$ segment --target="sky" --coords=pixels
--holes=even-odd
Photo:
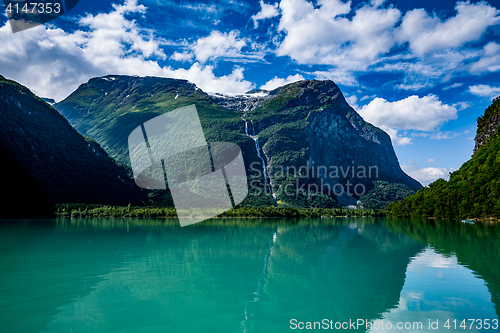
[[[261,0],[257,1],[221,0],[80,0],[74,9],[53,21],[21,32],[13,33],[6,15],[0,16],[0,74],[30,88],[35,94],[60,101],[92,77],[114,74],[169,77],[187,79],[206,92],[237,94],[253,89],[270,89],[302,79],[333,80],[340,88],[350,105],[367,121],[385,130],[391,137],[397,156],[404,171],[425,185],[439,178],[445,178],[470,158],[473,152],[476,120],[495,97],[500,95],[500,0],[479,1],[383,0],[362,1],[324,0]]]

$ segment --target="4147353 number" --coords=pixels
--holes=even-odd
[[[21,7],[17,2],[14,6],[10,2],[5,11],[9,14],[15,13],[36,14],[52,14],[50,13],[59,14],[61,11],[61,3],[26,3]]]
[[[456,319],[452,320],[448,319],[443,326],[444,328],[451,329],[470,329],[468,330],[475,329],[490,329],[497,330],[499,327],[499,319],[465,319],[461,321]]]

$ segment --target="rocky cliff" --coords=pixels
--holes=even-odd
[[[484,115],[478,118],[478,127],[475,139],[475,144],[474,153],[482,146],[489,141],[490,137],[496,133],[498,128],[500,125],[500,103],[496,103],[500,101],[500,96],[493,100],[492,105],[487,108]]]

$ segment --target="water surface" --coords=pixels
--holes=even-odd
[[[498,227],[462,224],[458,222],[361,218],[281,219],[216,219],[181,228],[176,220],[148,219],[61,219],[4,221],[0,225],[0,332],[234,332],[297,332],[292,323],[322,322],[326,318],[331,324],[360,320],[371,323],[372,327],[361,326],[349,331],[394,332],[499,332],[493,326],[500,309],[500,231]],[[453,319],[459,324],[464,319],[489,319],[490,329],[478,326],[453,329]],[[422,329],[408,330],[382,327],[382,321],[393,324],[422,322]],[[428,329],[429,321],[439,323],[439,330]],[[452,325],[449,329],[443,326],[448,319]]]

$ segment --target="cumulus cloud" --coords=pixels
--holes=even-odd
[[[388,133],[395,144],[400,145],[411,144],[411,138],[398,134],[398,130],[417,130],[427,132],[437,131],[445,122],[458,117],[456,107],[442,103],[437,96],[433,95],[425,96],[421,98],[414,95],[398,101],[390,102],[382,98],[376,98],[366,105],[361,108],[358,112],[368,122],[383,129]]]
[[[352,19],[348,19],[344,15],[351,12],[351,2],[345,3],[339,0],[319,0],[316,7],[310,2],[303,0],[281,0],[280,7],[282,13],[278,29],[286,34],[277,51],[277,55],[287,55],[300,63],[309,64],[313,63],[337,65],[347,65],[354,69],[365,67],[366,63],[389,51],[395,42],[391,33],[401,14],[399,10],[394,8],[380,8],[368,4],[357,9]]]
[[[258,21],[261,20],[267,19],[278,16],[279,15],[278,8],[278,3],[277,3],[273,5],[264,3],[264,2],[265,1],[261,0],[260,1],[261,10],[256,14],[251,17],[254,23],[254,27],[257,28],[258,26]]]
[[[411,51],[418,55],[423,55],[427,53],[450,48],[457,48],[469,42],[479,39],[485,32],[487,28],[500,22],[500,11],[485,2],[481,2],[474,4],[467,2],[457,2],[455,8],[457,12],[456,16],[448,18],[445,22],[434,15],[430,15],[423,9],[415,9],[406,13],[399,28],[395,34],[399,42],[404,43],[408,42]]]
[[[487,85],[475,85],[469,87],[469,92],[475,95],[483,97],[487,97],[492,98],[496,97],[500,95],[500,87],[494,87]]]
[[[272,79],[261,86],[261,89],[268,90],[273,90],[281,86],[283,86],[287,84],[299,81],[304,80],[303,76],[299,74],[294,74],[296,75],[291,75],[284,79],[283,78],[279,78],[276,76]]]
[[[483,47],[481,58],[475,63],[471,67],[471,71],[480,73],[485,72],[495,72],[500,70],[500,45],[493,42],[491,42]]]
[[[59,100],[68,95],[89,78],[108,74],[147,75],[188,79],[203,89],[229,93],[242,93],[252,88],[253,84],[244,80],[242,68],[235,68],[230,75],[216,77],[213,72],[213,66],[205,66],[196,62],[188,69],[174,69],[159,65],[158,60],[167,58],[161,47],[163,41],[153,38],[153,31],[141,29],[133,18],[144,13],[146,9],[143,5],[138,5],[136,0],[127,0],[124,5],[114,5],[112,12],[86,16],[77,21],[83,29],[70,32],[45,24],[20,33],[13,34],[8,23],[0,28],[0,67],[4,76],[17,81],[29,87],[38,95]],[[201,50],[200,56],[203,60],[205,56]]]
[[[236,60],[239,62],[246,62],[259,61],[263,59],[264,53],[260,50],[243,52],[242,49],[247,46],[254,49],[259,47],[256,45],[252,44],[248,38],[240,38],[239,31],[233,30],[228,33],[224,33],[219,31],[212,31],[208,36],[199,38],[194,42],[190,44],[185,41],[183,46],[188,49],[182,52],[175,52],[170,58],[177,61],[190,61],[194,58],[201,63],[205,63],[211,60],[215,60],[221,58],[232,60]]]
[[[415,95],[391,103],[382,98],[376,98],[366,105],[359,111],[362,117],[367,121],[377,126],[384,126],[404,130],[436,131],[446,121],[457,118],[457,109],[453,106],[442,103],[437,96],[433,95],[425,96],[421,98]]]
[[[185,51],[183,52],[174,52],[172,56],[171,55],[171,59],[182,62],[186,61],[190,61],[193,59],[194,55],[192,52]]]
[[[448,168],[428,167],[420,168],[415,164],[410,164],[408,165],[401,165],[401,168],[409,175],[413,178],[420,182],[422,185],[427,186],[431,183],[441,178],[447,180],[449,179],[449,174],[457,169],[452,168]]]
[[[197,60],[201,62],[205,62],[211,58],[224,57],[238,57],[242,48],[247,44],[245,40],[238,38],[239,33],[236,31],[232,31],[228,33],[222,33],[218,31],[212,31],[210,35],[206,37],[198,39],[194,44],[192,48]]]

